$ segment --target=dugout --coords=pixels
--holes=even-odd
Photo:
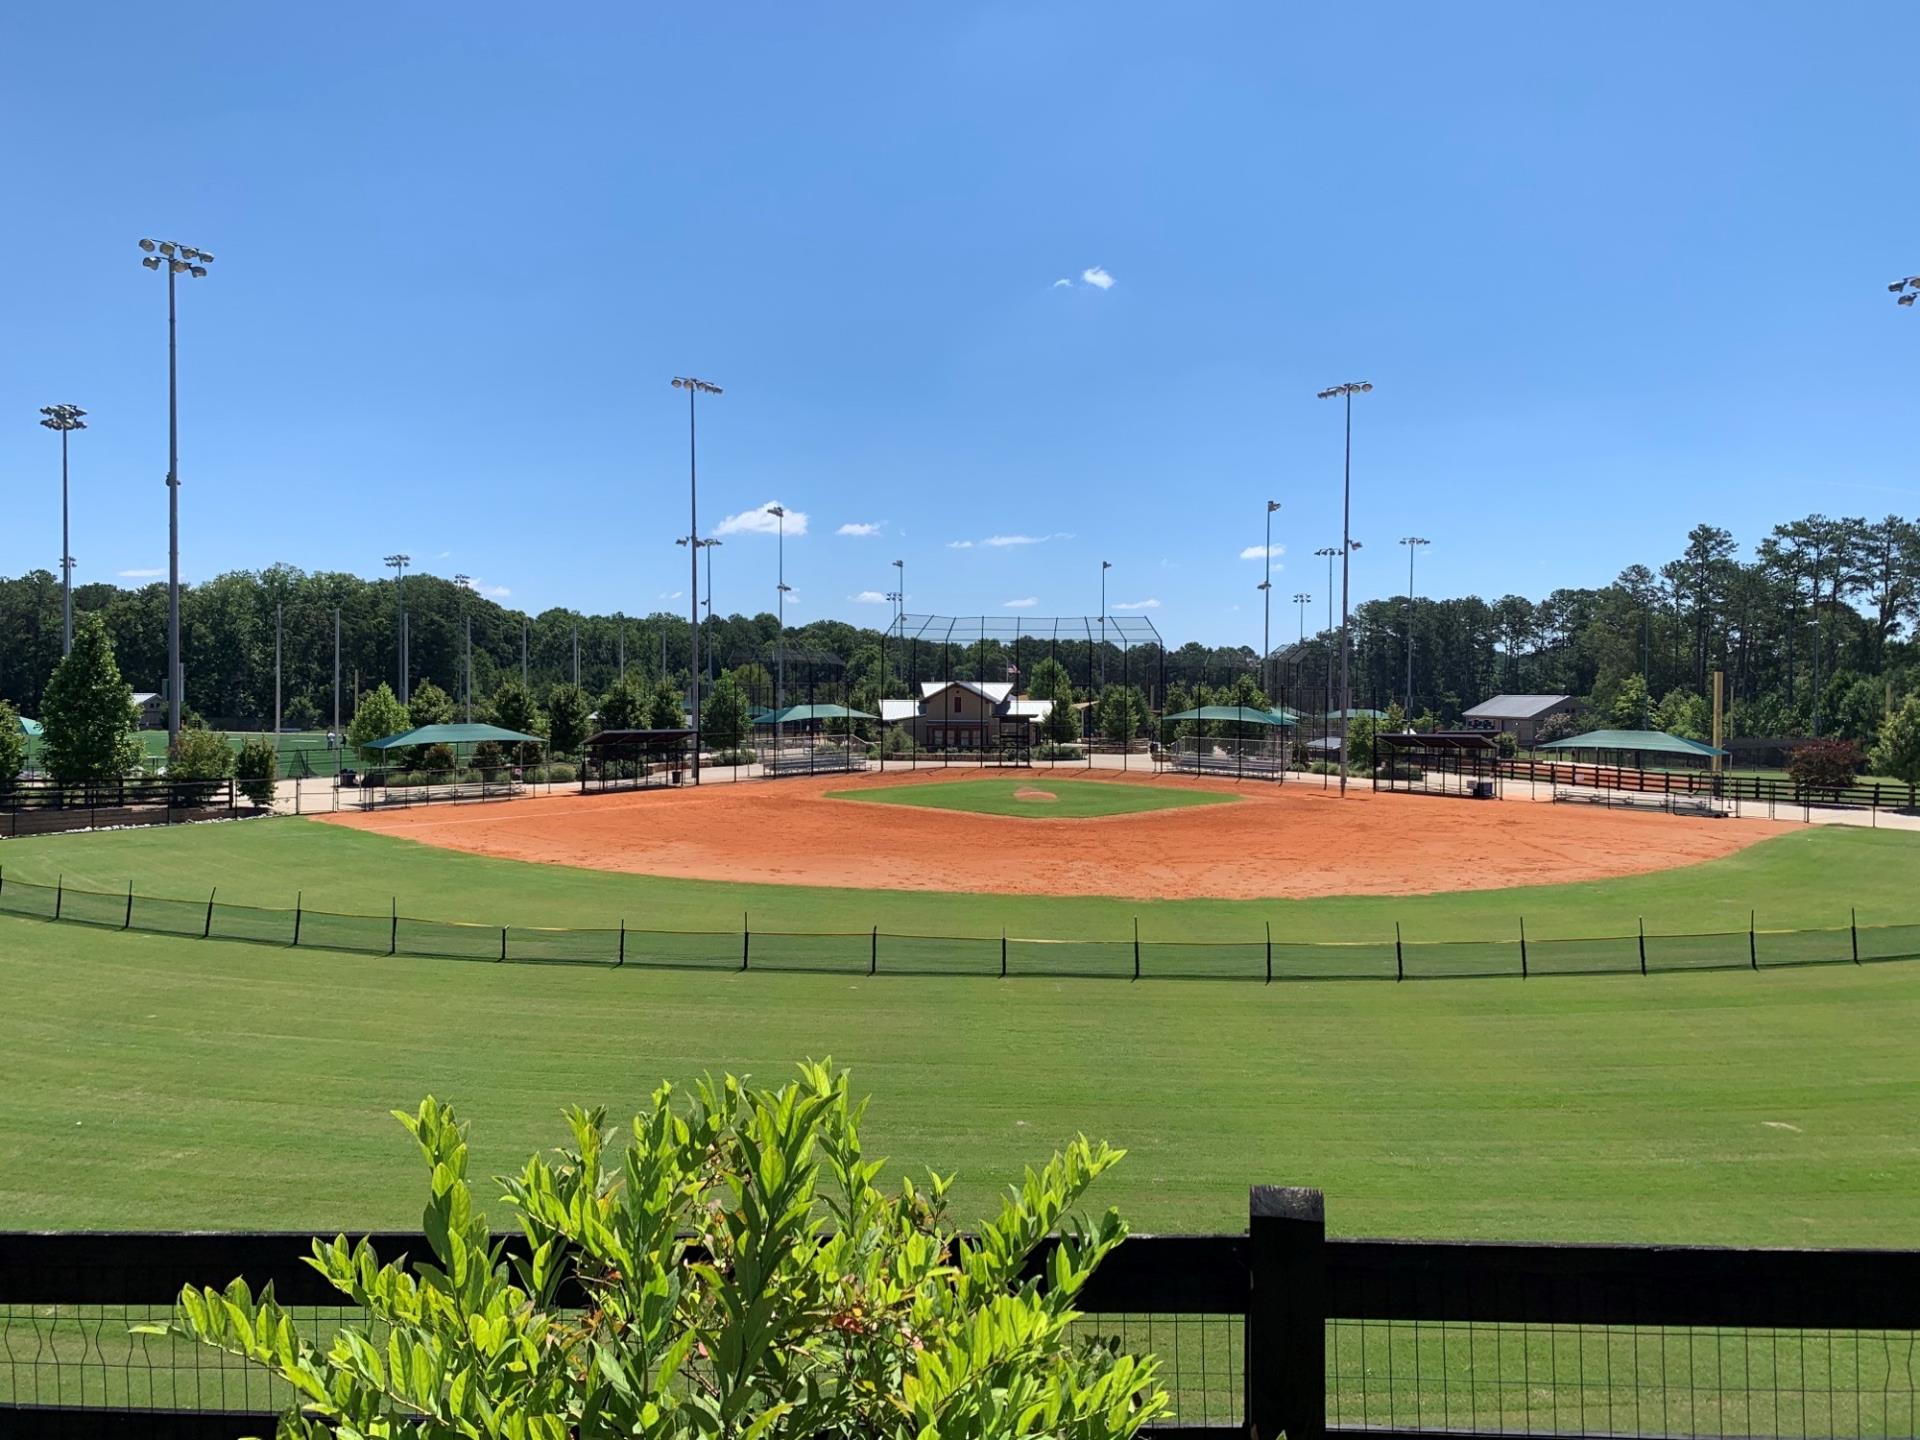
[[[1165,716],[1163,722],[1177,726],[1174,742],[1155,751],[1156,761],[1178,772],[1281,781],[1290,765],[1291,736],[1299,717],[1288,709],[1263,710],[1244,706],[1207,705]]]
[[[762,773],[769,778],[791,775],[865,770],[870,744],[856,733],[857,722],[878,720],[875,715],[840,704],[795,704],[754,716],[754,747],[762,762]]]
[[[681,784],[684,775],[691,767],[694,730],[683,728],[667,729],[616,729],[597,732],[585,741],[580,779],[581,794],[662,787]]]
[[[1392,732],[1375,734],[1374,790],[1453,795],[1479,799],[1501,798],[1500,755],[1495,736],[1481,731],[1440,731],[1428,733]]]

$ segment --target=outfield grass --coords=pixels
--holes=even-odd
[[[1390,939],[1397,921],[1407,939],[1480,939],[1512,935],[1522,916],[1532,938],[1631,934],[1642,917],[1651,932],[1743,930],[1753,910],[1762,928],[1845,925],[1854,906],[1862,924],[1920,921],[1920,834],[1839,826],[1795,829],[1724,859],[1618,880],[1419,896],[1234,901],[1206,899],[1168,901],[816,888],[671,879],[487,859],[310,820],[282,819],[24,838],[0,844],[0,864],[6,877],[119,891],[131,881],[143,895],[202,899],[216,885],[223,901],[290,907],[298,892],[309,909],[385,913],[394,900],[409,917],[527,925],[729,929],[747,912],[756,929],[953,935],[1125,939],[1136,917],[1147,939],[1223,940],[1257,938],[1270,921],[1276,940],[1339,941]],[[1649,816],[1647,824],[1704,823]]]
[[[1101,817],[1236,802],[1232,794],[1180,789],[1153,789],[1092,781],[1063,780],[1050,778],[993,779],[828,792],[828,798],[870,803],[923,807],[1008,817],[1056,819]],[[1036,791],[1052,798],[1032,798]]]

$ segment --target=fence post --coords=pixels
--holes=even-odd
[[[1641,976],[1646,976],[1648,972],[1645,940],[1644,917],[1639,918],[1638,949],[1639,965]]]
[[[57,922],[61,917],[63,906],[63,875],[58,875],[56,889],[56,905],[53,918]]]
[[[133,883],[130,878],[128,885],[122,931],[130,930],[134,896]]]
[[[1404,981],[1404,963],[1402,935],[1400,922],[1395,920],[1396,982]]]
[[[1133,940],[1133,979],[1137,981],[1140,977],[1141,966],[1140,959],[1140,946],[1138,920],[1136,915],[1133,922],[1134,935]]]
[[[877,923],[872,929],[870,937],[870,955],[869,976],[877,975]]]
[[[1322,1440],[1326,1433],[1325,1327],[1327,1311],[1324,1196],[1315,1189],[1258,1186],[1250,1192],[1248,1241],[1249,1287],[1244,1335],[1244,1432],[1261,1440]]]
[[[397,896],[392,898],[390,933],[390,941],[389,956],[393,956],[397,950]]]
[[[1272,951],[1271,924],[1270,920],[1265,923],[1265,983],[1271,983],[1272,977]]]
[[[1006,978],[1008,973],[1008,944],[1006,932],[1003,925],[1000,952],[1000,978]]]
[[[211,922],[213,915],[217,886],[210,889],[205,915],[202,938],[206,939],[210,936]]]
[[[291,944],[294,949],[299,946],[303,915],[303,892],[296,891],[296,911]]]
[[[1852,962],[1856,965],[1860,964],[1857,923],[1857,908],[1850,907],[1850,926],[1851,952]]]
[[[504,924],[501,928],[501,941],[500,952],[497,963],[504,963],[508,957],[507,949],[508,945],[508,929]]]
[[[1523,980],[1529,977],[1528,952],[1523,915],[1519,920],[1521,971]]]
[[[625,937],[625,930],[624,917],[619,922],[619,933],[618,952],[616,966],[624,966]]]
[[[744,973],[749,967],[750,943],[750,928],[747,912],[743,911],[742,955],[740,968]]]
[[[1750,909],[1749,939],[1750,957],[1750,968],[1757,971],[1757,938],[1755,924],[1755,911]]]

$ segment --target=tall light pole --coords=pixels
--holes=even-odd
[[[1351,460],[1351,404],[1354,394],[1372,392],[1372,382],[1347,382],[1317,392],[1317,399],[1343,398],[1345,410],[1345,449],[1343,471],[1343,527],[1341,593],[1341,672],[1342,718],[1340,751],[1341,793],[1345,793],[1348,776],[1348,743],[1351,713],[1350,642],[1350,555],[1355,546],[1350,536]]]
[[[41,408],[42,425],[59,433],[61,440],[61,495],[62,529],[61,557],[63,613],[63,657],[72,651],[72,633],[71,572],[74,561],[70,551],[68,484],[68,438],[71,432],[87,428],[84,422],[85,411],[74,405],[60,404]]]
[[[1413,631],[1414,609],[1414,559],[1418,548],[1431,544],[1429,540],[1416,536],[1402,537],[1400,543],[1408,547],[1409,561],[1409,582],[1405,641],[1406,655],[1406,717],[1410,728],[1413,714]]]
[[[1265,543],[1262,556],[1264,568],[1263,583],[1258,587],[1263,593],[1262,688],[1267,689],[1270,679],[1269,671],[1271,650],[1270,634],[1271,587],[1271,538],[1272,514],[1281,508],[1280,502],[1268,500],[1265,507],[1266,523]]]
[[[283,604],[276,601],[275,651],[274,732],[276,737],[280,734],[282,721],[282,656]]]
[[[1292,598],[1296,605],[1299,631],[1298,642],[1303,651],[1304,645],[1304,615],[1305,605],[1310,602],[1312,598],[1309,592],[1296,592]],[[1292,688],[1291,683],[1288,688],[1290,701],[1292,697]],[[1298,652],[1295,660],[1298,664]]]
[[[168,362],[169,458],[166,482],[169,493],[169,533],[168,678],[165,688],[169,698],[169,744],[177,742],[181,722],[183,673],[181,664],[178,541],[178,466],[176,304],[176,277],[184,273],[193,278],[204,278],[214,258],[210,253],[170,241],[158,242],[143,237],[138,243],[144,254],[141,262],[147,269],[166,273],[168,297]]]
[[[714,623],[714,602],[712,568],[713,560],[712,551],[724,543],[716,538],[708,538],[699,542],[700,546],[706,553],[706,597],[705,602],[708,624]],[[717,642],[710,640],[708,647],[708,673],[710,685],[714,679],[717,666],[716,654]]]
[[[784,580],[784,508],[778,504],[769,506],[767,512],[776,517],[778,528],[776,599],[777,603],[776,699],[776,715],[784,711],[784,663],[785,655],[784,632],[784,601],[789,589]],[[776,720],[775,752],[777,757],[782,749],[783,724]]]
[[[699,561],[697,507],[697,432],[695,404],[697,395],[703,393],[717,396],[724,393],[721,387],[698,378],[681,376],[672,378],[672,386],[687,391],[689,406],[689,465],[690,499],[689,557],[690,563],[690,721],[693,732],[693,783],[700,784],[700,675],[699,652]]]
[[[384,558],[383,564],[396,570],[397,626],[397,657],[399,673],[399,699],[403,705],[408,702],[408,658],[406,636],[406,616],[404,600],[404,569],[411,561],[411,557],[403,553],[395,553]]]
[[[1103,559],[1101,563],[1101,606],[1100,629],[1101,641],[1100,672],[1101,685],[1104,691],[1107,682],[1106,661],[1106,635],[1105,631],[1107,610],[1107,573],[1112,567],[1112,562]]]
[[[341,711],[341,609],[336,604],[333,615],[334,646],[333,671],[333,721],[332,730],[337,740],[340,733]]]
[[[461,605],[464,637],[464,719],[466,723],[472,723],[472,697],[473,681],[471,635],[471,620],[469,599],[472,592],[472,578],[464,574],[456,574],[453,581],[462,591]]]

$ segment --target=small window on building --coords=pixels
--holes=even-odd
[[[953,707],[954,713],[958,714],[962,712],[963,706],[963,700],[961,696],[956,694],[953,698]]]

